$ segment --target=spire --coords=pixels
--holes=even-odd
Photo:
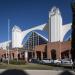
[[[49,13],[49,17],[52,15],[57,14],[61,14],[59,8],[58,8],[55,6],[54,6]]]
[[[55,5],[51,10],[51,12],[55,12],[57,8],[56,7]]]
[[[21,31],[20,27],[17,26],[17,25],[14,25],[13,29],[12,27],[12,31],[18,30],[16,31]]]

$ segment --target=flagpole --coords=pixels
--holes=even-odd
[[[9,63],[9,37],[10,33],[9,28],[10,30],[9,24],[10,26],[10,20],[8,18],[8,65]]]

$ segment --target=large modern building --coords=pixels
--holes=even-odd
[[[71,46],[71,25],[72,25],[71,23],[63,25],[63,23],[61,13],[59,9],[59,8],[54,7],[50,10],[52,11],[49,11],[49,16],[48,23],[45,23],[34,27],[26,30],[22,31],[20,27],[16,26],[15,25],[12,29],[12,39],[11,41],[12,47],[9,53],[10,53],[10,58],[16,59],[21,58],[22,60],[22,58],[27,60],[28,59],[32,58],[41,59],[47,58],[48,59],[56,59],[67,58],[71,58],[70,54]],[[36,31],[39,30],[37,31],[42,31],[46,30],[48,33],[48,38],[47,38],[41,34]],[[6,57],[6,53],[7,51],[4,53],[3,51],[2,53],[2,47],[4,47],[0,45],[1,49],[0,52],[0,56],[4,55],[5,53],[5,57]],[[27,37],[27,38],[23,44],[23,42],[24,38],[30,33],[31,33],[31,35]],[[4,52],[4,48],[3,50]]]
[[[72,24],[71,23],[63,25],[61,13],[60,14],[59,8],[53,7],[49,13],[49,19],[48,23],[42,24],[32,28],[22,31],[19,27],[15,26],[13,27],[12,32],[12,48],[18,47],[22,48],[20,47],[23,47],[23,44],[22,43],[25,36],[26,38],[26,35],[32,31],[36,31],[37,30],[42,31],[47,30],[48,32],[48,34],[49,38],[47,39],[49,39],[48,42],[55,42],[59,41],[63,42],[64,40],[64,38],[67,34],[70,29],[71,31],[71,26]],[[67,38],[67,39],[70,38],[71,33]]]

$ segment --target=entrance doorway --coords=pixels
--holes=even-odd
[[[41,52],[39,51],[37,51],[37,59],[40,60],[41,60]]]
[[[32,59],[32,52],[28,52],[28,60],[31,59]]]
[[[56,51],[57,50],[53,49],[51,51],[51,57],[54,61],[56,58]]]

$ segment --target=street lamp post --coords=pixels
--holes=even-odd
[[[8,65],[9,63],[9,41],[10,43],[9,38],[10,30],[9,32],[10,26],[9,28],[10,22],[9,18],[8,20],[8,47],[7,51],[8,55]]]

